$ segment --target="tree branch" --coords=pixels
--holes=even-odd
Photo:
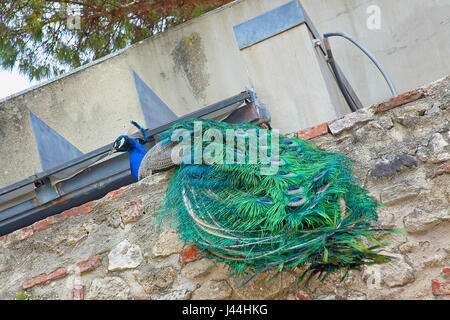
[[[125,6],[115,10],[98,12],[91,15],[85,16],[82,18],[88,20],[106,16],[112,17],[112,18],[126,15],[130,13],[134,13],[136,14],[149,11],[155,10],[159,10],[176,9],[176,8],[183,9],[190,7],[196,7],[206,5],[222,5],[230,2],[234,0],[194,0],[174,1],[168,2],[163,0],[159,0],[152,3],[146,2],[132,2],[129,6]]]

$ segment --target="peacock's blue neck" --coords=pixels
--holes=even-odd
[[[143,147],[140,143],[134,140],[133,141],[133,148],[129,151],[129,155],[130,167],[132,175],[136,182],[137,180],[138,182],[138,174],[140,165],[147,151]]]

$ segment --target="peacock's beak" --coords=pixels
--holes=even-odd
[[[114,153],[119,151],[119,149],[123,146],[125,142],[125,138],[123,138],[115,142],[112,148],[109,152],[108,155],[110,155]]]

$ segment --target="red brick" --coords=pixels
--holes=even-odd
[[[14,232],[16,235],[17,240],[19,240],[21,241],[26,239],[33,235],[33,228],[30,226],[26,227],[25,227]]]
[[[47,280],[47,275],[44,273],[29,279],[25,281],[24,282],[22,286],[24,290],[28,289],[35,286],[39,284],[45,283]]]
[[[401,94],[394,97],[388,100],[378,104],[375,107],[375,114],[378,113],[390,110],[392,109],[420,99],[425,96],[424,92],[423,92],[416,89]]]
[[[78,263],[75,268],[75,271],[81,273],[89,271],[94,269],[101,265],[101,260],[99,256],[95,256],[90,259],[79,263]]]
[[[130,189],[134,188],[136,185],[136,183],[131,184],[126,186],[124,186],[119,189],[109,192],[106,197],[109,200],[113,200],[118,197],[118,196],[124,192],[129,190]]]
[[[61,267],[52,272],[47,276],[47,280],[49,281],[61,278],[67,275],[67,270],[63,267]]]
[[[127,223],[139,220],[140,218],[143,214],[143,204],[142,200],[136,200],[138,201],[125,202],[123,205],[123,211],[121,215],[123,223]]]
[[[94,210],[92,206],[94,203],[94,201],[91,201],[80,206],[72,208],[61,213],[61,215],[65,217],[64,220],[67,218],[75,216],[78,216],[87,214],[93,211]]]
[[[83,300],[83,286],[81,285],[77,284],[73,286],[73,300]]]
[[[47,217],[47,218],[36,223],[32,226],[37,230],[34,231],[39,231],[44,230],[51,226],[51,225],[63,222],[71,217],[83,215],[87,214],[93,211],[93,207],[94,201],[90,201],[80,206],[69,209],[61,213],[51,216]]]
[[[450,281],[444,282],[440,282],[436,280],[432,280],[432,289],[433,295],[438,296],[446,295],[450,295]]]
[[[45,282],[53,280],[64,277],[66,274],[67,276],[67,271],[64,267],[60,267],[55,270],[48,275],[45,273],[43,273],[39,275],[29,279],[23,282],[22,286],[24,290],[28,289],[37,285],[45,283]]]
[[[445,173],[450,173],[450,161],[448,161],[438,167],[431,173],[427,174],[427,177],[430,178],[434,178],[439,175],[441,175]]]
[[[446,279],[450,279],[450,268],[443,268],[442,273],[443,278]]]
[[[327,123],[322,123],[322,124],[315,126],[311,128],[302,130],[297,133],[298,138],[304,140],[308,140],[318,136],[323,135],[328,133],[328,127]]]
[[[12,240],[13,235],[11,232],[10,234],[4,235],[0,240],[0,246],[3,246],[5,248],[9,247],[9,246],[13,241],[12,242],[13,238]],[[2,239],[4,240],[1,240]]]
[[[50,216],[45,219],[46,222],[50,225],[51,225],[62,222],[63,221],[60,216],[59,214],[51,216]]]
[[[198,246],[192,245],[191,246],[182,252],[180,254],[180,259],[181,263],[185,263],[190,262],[196,260],[199,250]]]
[[[50,226],[49,221],[48,223],[47,219],[43,219],[45,220],[41,220],[33,224],[32,227],[34,232],[42,231],[49,228]]]
[[[299,300],[312,300],[312,297],[308,294],[303,291],[299,290],[296,295],[298,301]]]
[[[63,212],[46,218],[47,223],[50,225],[61,223],[68,219],[69,217],[69,216],[66,210]]]
[[[1,236],[0,239],[0,246],[5,247],[7,247],[8,243],[8,240],[7,235],[3,235],[5,236]]]

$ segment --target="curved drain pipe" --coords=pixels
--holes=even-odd
[[[358,47],[362,51],[367,55],[376,66],[382,74],[386,81],[388,85],[393,96],[399,95],[391,79],[385,70],[370,51],[368,51],[365,47],[355,40],[349,35],[345,33],[339,32],[328,32],[323,35],[324,39],[324,44],[327,51],[328,59],[329,57],[329,62],[335,73],[339,82],[340,80],[339,76],[335,70],[335,64],[331,50],[331,47],[329,43],[328,38],[337,36],[342,37],[348,40]],[[352,109],[355,108],[351,106]]]

